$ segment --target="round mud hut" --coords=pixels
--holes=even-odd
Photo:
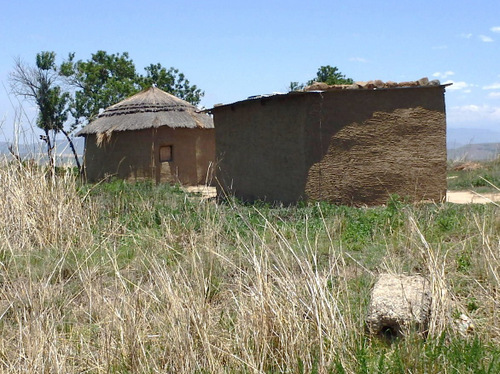
[[[210,181],[211,168],[215,158],[215,132],[212,117],[199,111],[195,106],[155,87],[151,87],[107,108],[93,121],[76,134],[85,138],[84,170],[88,181],[95,181],[114,176],[121,179],[136,180],[151,179],[157,182],[179,183],[183,185],[192,185],[205,184]]]

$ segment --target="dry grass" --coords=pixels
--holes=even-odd
[[[0,165],[0,367],[2,372],[49,373],[116,373],[329,372],[389,372],[400,363],[416,372],[442,372],[443,366],[461,359],[439,352],[436,364],[430,355],[438,347],[445,332],[448,346],[478,337],[484,345],[500,343],[500,265],[499,220],[494,206],[470,211],[459,229],[436,234],[436,227],[451,225],[464,214],[441,207],[414,208],[402,205],[377,211],[341,210],[325,213],[319,204],[313,207],[272,209],[202,201],[174,190],[155,198],[132,186],[105,193],[81,189],[70,174],[52,177],[41,169],[10,162]],[[378,271],[419,272],[430,278],[434,292],[433,318],[428,341],[409,339],[390,347],[366,337],[363,319],[370,289]],[[466,312],[475,322],[475,332],[463,337],[452,328],[455,315]],[[364,251],[357,246],[365,236],[363,220],[374,212],[385,216],[370,221],[371,236]],[[496,352],[482,346],[488,363]],[[350,235],[353,223],[360,223]]]

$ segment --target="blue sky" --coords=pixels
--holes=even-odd
[[[335,65],[347,76],[360,81],[375,79],[399,81],[414,80],[424,77],[454,83],[446,92],[448,128],[464,128],[500,130],[500,1],[483,0],[359,1],[294,1],[255,0],[251,1],[125,1],[12,1],[0,0],[0,106],[1,138],[12,139],[16,98],[9,96],[8,76],[16,56],[29,63],[34,63],[36,53],[47,50],[56,52],[60,62],[74,51],[77,59],[88,59],[97,49],[113,53],[128,52],[140,73],[147,64],[160,62],[165,67],[173,66],[183,71],[189,80],[206,92],[201,104],[206,107],[241,100],[252,95],[285,91],[290,81],[303,82],[314,77],[319,65]],[[35,117],[35,112],[31,104],[23,103],[28,116]]]

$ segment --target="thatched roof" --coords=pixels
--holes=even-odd
[[[155,87],[151,87],[107,108],[93,121],[76,134],[82,136],[90,134],[106,133],[118,131],[124,131],[137,130],[167,126],[173,128],[212,128],[214,127],[212,118],[208,115],[200,112],[195,106]]]

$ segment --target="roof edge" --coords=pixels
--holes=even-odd
[[[425,89],[441,87],[442,89],[452,85],[453,83],[418,85],[383,87],[364,88],[352,87],[358,83],[351,85],[343,85],[331,86],[327,89],[311,89],[307,90],[293,91],[286,93],[276,93],[264,95],[258,95],[250,96],[246,99],[241,100],[225,104],[216,104],[211,108],[209,108],[199,111],[205,113],[211,113],[215,110],[226,107],[246,102],[255,101],[261,99],[278,97],[317,94],[325,92],[338,91],[384,91],[393,90],[416,89]]]

